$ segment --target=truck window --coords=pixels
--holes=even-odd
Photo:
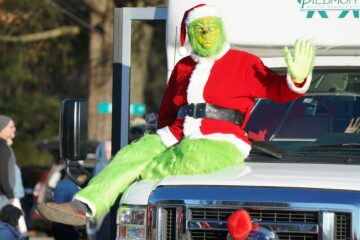
[[[332,134],[336,134],[343,133],[351,120],[360,116],[360,82],[359,71],[356,69],[336,69],[315,69],[311,85],[306,95],[292,102],[280,104],[274,102],[267,99],[258,99],[250,117],[247,128],[250,138],[257,141],[266,141],[279,142],[283,146],[287,143],[294,143],[306,145]]]

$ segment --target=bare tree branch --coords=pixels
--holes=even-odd
[[[80,28],[76,26],[63,26],[65,27],[61,27],[41,32],[28,34],[17,36],[6,35],[0,36],[0,42],[1,42],[24,43],[29,42],[52,39],[60,37],[66,35],[75,35],[79,34],[80,30]]]
[[[106,0],[95,0],[97,1],[91,0],[84,0],[84,2],[89,9],[90,9],[92,15],[93,14],[98,14],[100,16],[104,17],[105,14],[106,16]]]

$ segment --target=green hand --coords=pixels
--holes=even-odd
[[[285,56],[285,61],[288,67],[288,72],[292,78],[295,83],[302,83],[309,75],[312,71],[315,56],[316,48],[310,41],[306,40],[297,40],[294,45],[294,58],[287,47],[284,48]]]

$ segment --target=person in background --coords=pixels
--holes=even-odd
[[[346,128],[344,132],[347,133],[359,133],[360,131],[360,117],[358,117],[355,121],[355,118],[352,118],[349,124]]]
[[[16,161],[14,153],[12,149],[9,145],[12,141],[13,132],[12,128],[15,128],[14,122],[8,117],[4,115],[0,115],[0,210],[4,206],[8,204],[10,200],[14,199],[15,177],[15,167]]]
[[[20,168],[16,164],[16,158],[11,146],[15,137],[16,129],[14,121],[9,117],[4,115],[0,115],[0,191],[0,207],[6,204],[10,203],[22,210],[20,200],[24,195],[24,189],[22,181],[21,172]],[[27,236],[28,232],[24,216],[22,214],[19,218],[19,230],[22,235]]]
[[[15,183],[14,194],[15,198],[13,202],[13,205],[19,208],[24,212],[23,209],[23,207],[21,203],[21,199],[25,196],[25,192],[22,180],[22,176],[20,167],[16,164],[15,165]],[[28,234],[28,228],[25,219],[24,214],[20,216],[19,221],[19,230],[22,235],[27,236]]]
[[[54,201],[57,203],[63,203],[70,202],[75,194],[75,193],[79,191],[79,187],[66,175],[65,169],[64,168],[61,172],[61,179],[56,186],[54,190]],[[77,228],[76,227],[60,223],[52,222],[53,235],[55,239],[56,240],[75,240],[79,239],[79,232]]]
[[[18,229],[18,225],[19,219],[22,215],[22,211],[16,207],[10,204],[4,206],[1,210],[0,215],[0,239],[3,240],[23,240],[28,239],[20,233]]]
[[[96,161],[93,173],[94,176],[98,174],[108,163],[111,157],[111,141],[105,140],[107,141],[104,141],[100,142],[96,149],[95,153]]]
[[[93,176],[96,176],[109,162],[111,158],[111,141],[107,140],[100,142],[96,149],[95,153],[96,161],[95,166],[93,172]],[[88,230],[88,234],[93,235],[95,235],[94,239],[101,240],[105,238],[103,237],[109,236],[109,231],[110,217],[109,213],[106,213],[105,215],[95,220],[90,221],[88,225],[87,223]]]

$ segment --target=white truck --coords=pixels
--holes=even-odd
[[[360,21],[358,17],[359,1],[312,1],[308,0],[248,1],[231,0],[223,1],[205,1],[215,6],[222,12],[232,47],[258,55],[267,66],[279,72],[286,72],[283,56],[283,46],[291,46],[298,37],[313,39],[318,47],[312,83],[307,95],[291,103],[276,104],[266,99],[258,99],[246,128],[255,145],[244,165],[208,175],[168,177],[162,180],[138,181],[132,184],[121,198],[117,212],[116,239],[131,240],[230,239],[226,223],[228,216],[238,209],[246,209],[250,214],[251,218],[270,233],[262,237],[256,236],[248,239],[315,240],[353,240],[360,239],[360,134],[347,128],[352,118],[360,117]],[[168,72],[180,58],[177,53],[180,21],[185,10],[201,2],[194,0],[168,0],[168,8],[124,8],[115,10],[113,125],[113,152],[127,144],[128,114],[129,109],[130,39],[129,34],[132,20],[166,20]]]

